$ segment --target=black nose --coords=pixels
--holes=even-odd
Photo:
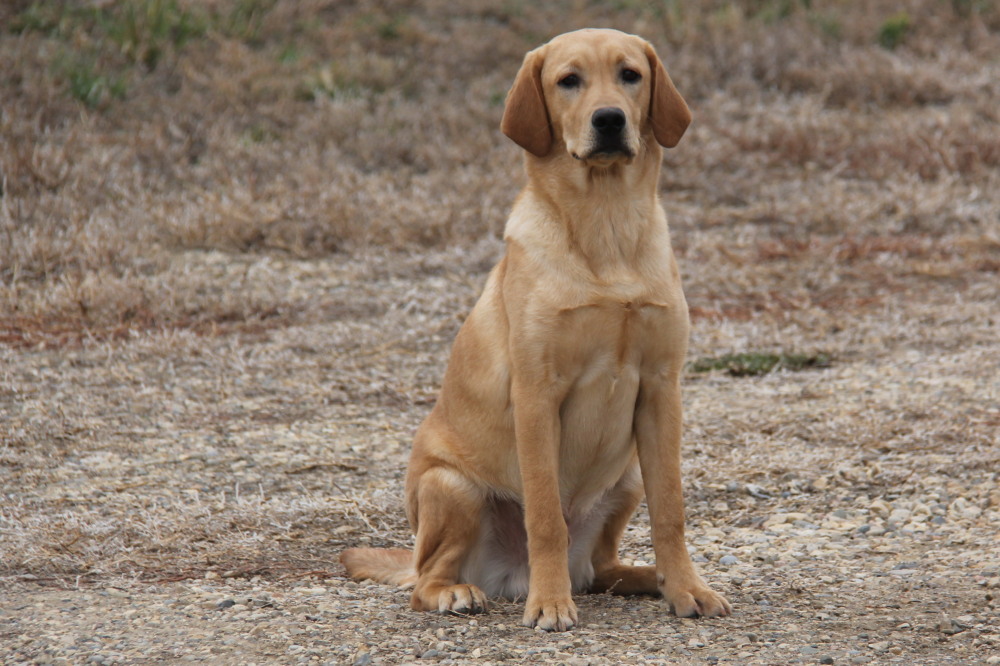
[[[614,107],[605,107],[596,110],[592,116],[592,126],[601,136],[612,136],[620,133],[625,126],[626,122],[626,118],[624,113],[621,109]]]

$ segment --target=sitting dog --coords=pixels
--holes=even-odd
[[[413,586],[413,608],[458,613],[483,612],[489,597],[526,598],[523,625],[565,631],[578,621],[573,592],[660,593],[679,617],[729,615],[730,604],[702,581],[685,547],[680,451],[682,424],[680,383],[689,333],[688,311],[657,187],[663,147],[675,147],[691,121],[690,112],[649,42],[614,30],[583,30],[564,34],[527,54],[508,96],[500,129],[524,150],[527,183],[514,205],[505,230],[506,251],[455,341],[438,401],[416,434],[406,482],[406,512],[416,536],[415,550],[350,549],[340,558],[351,577]],[[646,492],[657,566],[624,566],[618,558],[619,539]]]

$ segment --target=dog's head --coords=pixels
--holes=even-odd
[[[602,166],[636,157],[646,136],[651,136],[662,146],[675,147],[691,121],[691,113],[650,44],[641,38],[614,30],[587,29],[563,34],[527,54],[507,98],[501,129],[508,137],[536,157],[544,157],[563,145],[569,155],[588,164]]]

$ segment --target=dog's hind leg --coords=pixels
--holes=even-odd
[[[423,471],[415,481],[413,515],[416,531],[415,559],[417,578],[410,605],[415,609],[461,614],[483,613],[487,606],[486,595],[475,585],[459,583],[459,576],[462,566],[477,540],[484,500],[481,490],[456,470],[438,466]]]
[[[643,495],[637,462],[633,462],[620,480],[604,500],[611,503],[613,507],[606,519],[603,529],[594,546],[592,560],[594,571],[594,579],[588,590],[592,593],[610,592],[615,594],[628,595],[646,594],[659,596],[655,566],[627,566],[620,562],[618,552],[620,541],[629,521],[641,501]]]

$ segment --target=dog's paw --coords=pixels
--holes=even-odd
[[[679,617],[709,617],[730,616],[732,609],[730,603],[721,595],[712,590],[700,578],[685,585],[678,585],[674,586],[666,584],[661,587],[661,593],[675,614]]]
[[[540,602],[533,601],[529,596],[522,623],[526,627],[539,627],[546,631],[566,631],[572,628],[577,622],[577,608],[571,597],[567,596],[559,599],[551,599]]]
[[[487,609],[487,599],[484,593],[474,585],[461,584],[447,587],[440,592],[438,602],[438,612],[465,615],[484,613]]]
[[[411,605],[418,610],[436,611],[443,614],[468,615],[483,613],[487,611],[487,597],[477,586],[465,584],[448,585],[415,590]]]

